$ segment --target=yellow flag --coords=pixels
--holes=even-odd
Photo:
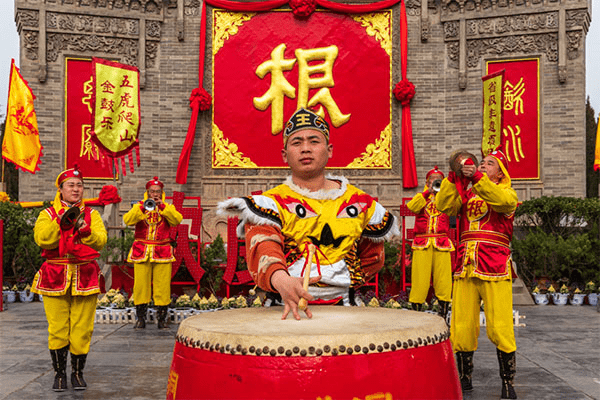
[[[481,147],[482,153],[485,156],[501,147],[502,141],[503,85],[504,75],[504,69],[482,77],[483,85],[483,131]]]
[[[19,69],[14,65],[14,58],[11,63],[11,68],[6,123],[4,137],[2,145],[2,155],[4,159],[13,163],[18,167],[33,174],[39,170],[39,164],[41,164],[42,148],[40,140],[36,115],[33,101],[35,97],[32,92],[27,83],[20,74]]]
[[[595,171],[600,170],[600,115],[598,120],[597,127],[597,133],[595,151],[594,169]]]
[[[139,140],[138,136],[141,118],[140,111],[139,80],[139,70],[135,67],[93,57],[92,66],[94,83],[93,138],[106,155],[112,158],[121,157],[130,153],[134,148],[139,146]]]

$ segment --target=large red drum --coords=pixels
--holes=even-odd
[[[291,399],[332,400],[462,399],[461,391],[446,323],[439,316],[413,311],[363,307],[312,306],[313,318],[297,321],[293,319],[281,320],[282,307],[237,309],[202,314],[184,320],[178,330],[167,390],[167,399]]]

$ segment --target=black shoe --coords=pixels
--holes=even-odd
[[[54,383],[52,389],[57,392],[64,391],[68,388],[66,372],[67,358],[69,346],[64,346],[66,347],[60,349],[54,350],[50,350],[52,362],[53,367],[55,371]]]
[[[447,317],[449,309],[450,303],[450,302],[443,301],[439,301],[439,307],[440,305],[439,314],[447,323]]]
[[[502,386],[501,399],[518,399],[513,385],[514,377],[516,373],[516,352],[507,353],[500,351],[502,350],[497,349],[497,353],[499,365],[500,376],[502,380]]]
[[[77,355],[71,354],[71,361],[72,367],[71,382],[74,390],[84,390],[88,387],[83,377],[83,371],[86,362],[87,354]]]
[[[461,385],[462,392],[468,392],[473,390],[472,382],[473,362],[473,356],[474,352],[456,352],[455,354],[457,362],[457,366]]]
[[[417,311],[422,311],[423,305],[423,303],[412,303],[411,308],[412,306],[412,310]]]
[[[158,329],[169,329],[167,318],[168,310],[168,306],[158,306],[157,309],[157,323]]]
[[[136,322],[134,326],[134,329],[145,329],[146,325],[146,317],[148,304],[138,304],[140,305],[136,305]]]

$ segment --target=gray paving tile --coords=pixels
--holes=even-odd
[[[15,400],[57,399],[66,400],[76,399],[99,400],[112,399],[135,400],[164,399],[177,326],[173,324],[170,330],[158,331],[153,323],[142,331],[133,331],[132,325],[96,324],[85,373],[89,389],[78,393],[71,389],[60,393],[52,392],[53,373],[47,348],[47,326],[42,305],[38,303],[12,303],[0,316],[0,399]],[[600,314],[591,306],[523,306],[518,308],[526,326],[516,328],[517,349],[517,373],[515,384],[519,399],[544,400],[579,400],[600,399]],[[465,400],[498,400],[501,388],[495,348],[486,336],[483,326],[479,338],[479,348],[474,357],[473,392],[465,394]]]

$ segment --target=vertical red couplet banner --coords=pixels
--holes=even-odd
[[[490,74],[504,70],[503,98],[502,142],[501,147],[507,158],[509,171],[512,179],[540,179],[539,158],[540,125],[539,120],[540,113],[539,59],[532,59],[487,61],[487,73]]]

